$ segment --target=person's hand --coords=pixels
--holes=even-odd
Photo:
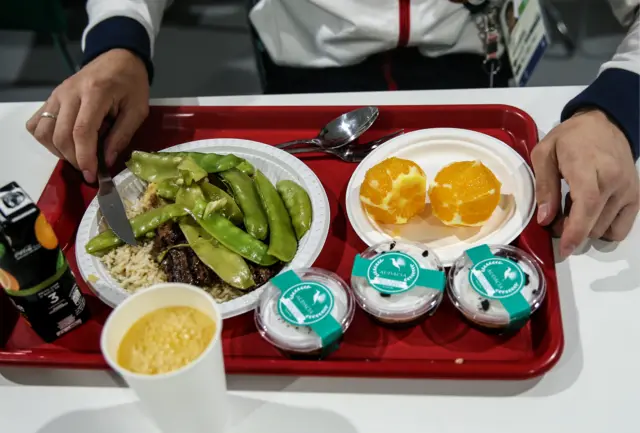
[[[560,237],[560,254],[566,258],[588,237],[596,239],[603,238],[613,241],[623,240],[631,230],[640,206],[640,183],[628,141],[620,129],[601,111],[591,110],[578,113],[555,128],[535,147],[531,155],[536,178],[538,213],[538,223],[551,226]],[[561,178],[568,183],[570,190],[565,212],[561,208]]]
[[[115,117],[115,122],[105,142],[106,163],[112,165],[120,152],[124,150],[135,132],[148,114],[149,83],[147,71],[143,62],[135,54],[123,49],[113,49],[99,56],[57,87],[46,102],[29,120],[26,125],[28,131],[43,145],[56,156],[66,160],[82,171],[87,182],[94,182],[96,178],[97,164],[97,142],[98,132],[106,115]]]

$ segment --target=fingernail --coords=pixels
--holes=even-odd
[[[561,247],[561,252],[562,258],[567,258],[573,254],[577,247],[576,245],[571,244],[562,248]]]
[[[546,220],[549,214],[549,205],[546,203],[542,203],[544,204],[539,205],[537,218],[538,224],[543,224]]]
[[[83,173],[85,179],[88,183],[92,183],[95,181],[94,177],[90,171],[86,170],[84,170]]]
[[[117,158],[118,154],[117,152],[111,152],[107,157],[107,161],[106,161],[108,166],[112,166],[115,162]]]

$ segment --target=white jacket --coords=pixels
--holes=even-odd
[[[250,12],[250,18],[269,54],[277,64],[283,65],[313,67],[326,67],[347,65],[360,62],[370,55],[391,49],[401,44],[417,47],[424,55],[435,56],[451,53],[482,53],[482,43],[468,10],[462,5],[446,0],[259,0]],[[163,13],[171,0],[87,0],[87,11],[90,19],[83,38],[83,50],[86,36],[98,23],[115,16],[126,16],[134,19],[144,26],[150,39],[152,54],[154,41],[159,31]],[[609,0],[618,19],[625,25],[630,27],[629,33],[612,60],[603,65],[603,69],[615,67],[628,70],[640,74],[640,22],[638,16],[640,0]]]

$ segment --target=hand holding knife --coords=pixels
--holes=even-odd
[[[97,151],[98,169],[97,177],[99,185],[98,200],[101,212],[110,228],[121,240],[130,245],[137,245],[134,233],[127,217],[124,205],[109,173],[105,159],[105,141],[113,125],[113,119],[106,117],[98,133]]]

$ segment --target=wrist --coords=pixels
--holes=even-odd
[[[566,105],[562,113],[563,121],[575,115],[584,110],[598,110],[606,116],[608,121],[615,125],[617,129],[622,132],[630,146],[634,159],[637,159],[640,154],[640,96],[640,76],[632,72],[620,69],[607,69],[589,86],[575,98]]]
[[[151,84],[153,77],[153,65],[151,59],[151,44],[149,36],[145,28],[137,21],[131,18],[120,16],[115,16],[107,19],[99,23],[90,30],[86,35],[82,66],[86,65],[101,55],[114,50],[123,50],[136,56],[144,65],[148,75],[148,79]]]

